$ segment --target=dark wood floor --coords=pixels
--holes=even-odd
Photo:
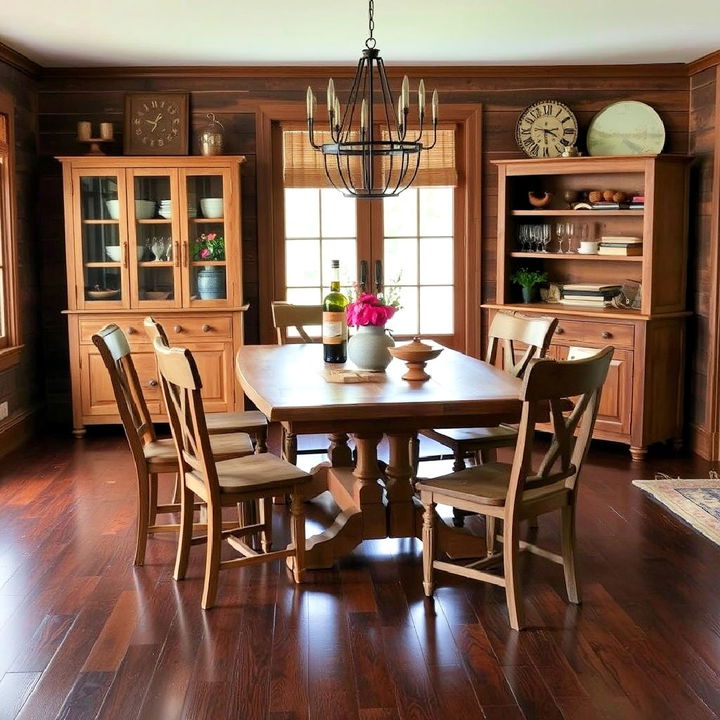
[[[714,718],[720,715],[720,549],[666,513],[630,484],[635,477],[652,477],[656,471],[687,477],[705,477],[709,466],[695,458],[656,455],[646,464],[631,464],[625,452],[606,445],[593,448],[584,479],[578,529],[583,605],[578,608],[565,603],[561,569],[533,556],[525,565],[530,630],[517,634],[508,629],[502,590],[441,574],[435,604],[422,599],[420,545],[414,540],[371,541],[310,585],[296,588],[281,563],[225,573],[220,580],[219,607],[207,614],[200,609],[202,548],[194,549],[188,579],[178,584],[170,578],[175,536],[149,540],[147,565],[133,568],[134,480],[128,451],[121,435],[92,433],[88,439],[46,438],[0,463],[0,718],[83,720],[87,718],[207,719],[295,718],[383,720],[398,718],[560,718],[588,720],[595,718]],[[539,539],[556,548],[557,523],[550,515],[542,520]],[[284,529],[284,512],[278,509],[276,521]]]

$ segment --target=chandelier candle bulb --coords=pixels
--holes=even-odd
[[[407,76],[404,76],[402,83],[401,93],[402,105],[404,109],[409,109],[409,81]]]
[[[337,97],[335,97],[334,100],[335,125],[338,130],[341,126],[341,110],[339,101]]]
[[[335,92],[334,87],[334,83],[331,77],[328,82],[327,93],[327,102],[328,112],[331,113],[334,111]]]
[[[424,80],[421,79],[419,84],[418,91],[418,97],[419,115],[421,122],[424,117],[425,113],[425,87]]]
[[[313,112],[315,100],[312,88],[308,86],[306,97],[307,113],[307,119],[312,121],[313,117]]]
[[[360,126],[363,133],[367,127],[367,104],[365,99],[363,98],[361,105]]]
[[[439,103],[437,90],[434,90],[432,96],[432,121],[434,126],[437,122],[438,116],[438,107]]]

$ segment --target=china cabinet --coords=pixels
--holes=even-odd
[[[211,412],[241,409],[243,397],[232,378],[233,358],[242,341],[240,167],[245,157],[58,157],[63,166],[68,297],[68,322],[71,368],[74,435],[83,436],[87,424],[120,423],[108,377],[91,338],[96,331],[112,321],[125,330],[133,350],[136,365],[154,418],[164,420],[153,350],[143,331],[143,318],[151,313],[166,327],[171,343],[192,349],[203,377],[205,408]]]
[[[662,441],[681,443],[685,339],[686,297],[688,169],[690,159],[682,155],[630,156],[511,160],[495,162],[498,172],[498,253],[496,302],[483,306],[492,313],[502,309],[557,316],[559,321],[548,356],[560,359],[585,357],[608,344],[616,348],[594,432],[595,437],[629,444],[633,459],[643,459],[650,444]],[[549,282],[640,286],[638,308],[594,307],[547,302],[521,303],[520,288],[511,284],[511,275],[521,267],[548,273]],[[557,246],[556,231],[558,222],[584,228],[586,239],[599,240],[604,236],[641,238],[643,255],[579,254],[576,245]],[[636,208],[572,209],[565,199],[592,190],[609,189],[645,199]],[[545,251],[534,252],[521,245],[522,225],[547,226],[550,242]],[[552,193],[552,203],[540,209],[532,208],[528,193]]]

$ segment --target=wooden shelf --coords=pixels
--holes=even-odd
[[[81,222],[86,225],[119,225],[119,219],[85,219]]]
[[[517,217],[531,217],[535,216],[560,217],[566,216],[573,217],[612,216],[617,216],[644,217],[645,210],[570,210],[549,210],[539,209],[537,210],[511,210],[509,215]]]
[[[524,312],[539,312],[550,315],[580,315],[592,317],[635,320],[639,319],[647,320],[648,316],[637,310],[627,310],[613,307],[605,308],[589,308],[585,306],[575,306],[558,303],[535,302],[527,304],[521,303],[499,304],[482,304],[483,308]]]
[[[160,268],[173,267],[174,261],[140,261],[137,266],[144,268]]]
[[[83,266],[90,268],[119,268],[122,264],[119,262],[86,262]]]
[[[642,262],[644,256],[598,255],[597,254],[563,253],[514,251],[509,254],[514,258],[526,258],[531,259],[581,261]]]
[[[226,260],[218,261],[192,260],[191,265],[195,267],[198,266],[226,266],[227,262]]]
[[[152,218],[150,219],[136,219],[136,224],[168,224],[172,222],[172,219],[158,218]]]
[[[199,224],[212,223],[224,223],[224,218],[189,218],[190,222]]]

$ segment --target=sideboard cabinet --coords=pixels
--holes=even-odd
[[[682,414],[686,310],[688,168],[690,159],[684,156],[659,156],[591,157],[497,161],[498,182],[497,302],[483,306],[492,314],[500,309],[555,316],[560,319],[548,355],[559,360],[586,356],[609,344],[616,350],[603,392],[594,436],[628,444],[634,460],[643,459],[650,444],[666,440],[680,445],[683,432]],[[511,282],[512,274],[521,267],[547,273],[549,283],[640,284],[639,305],[631,309],[608,307],[593,308],[548,302],[521,303],[520,288]],[[588,227],[588,239],[598,240],[602,236],[623,236],[642,239],[642,255],[586,255],[568,251],[567,241],[560,253],[555,232],[558,222]],[[609,189],[644,198],[644,208],[571,209],[567,199],[583,191]],[[525,225],[545,226],[551,240],[544,252],[530,251],[520,243]],[[537,209],[529,203],[529,193],[552,193],[550,205]]]
[[[203,379],[203,396],[208,411],[230,411],[242,408],[243,396],[233,379],[233,357],[242,343],[242,282],[240,171],[244,156],[197,157],[123,157],[89,156],[58,158],[63,165],[68,296],[68,324],[71,370],[74,435],[82,437],[88,424],[120,423],[108,376],[91,337],[107,323],[116,323],[126,332],[153,419],[165,420],[153,350],[144,332],[143,318],[153,314],[166,328],[171,343],[192,349]]]

